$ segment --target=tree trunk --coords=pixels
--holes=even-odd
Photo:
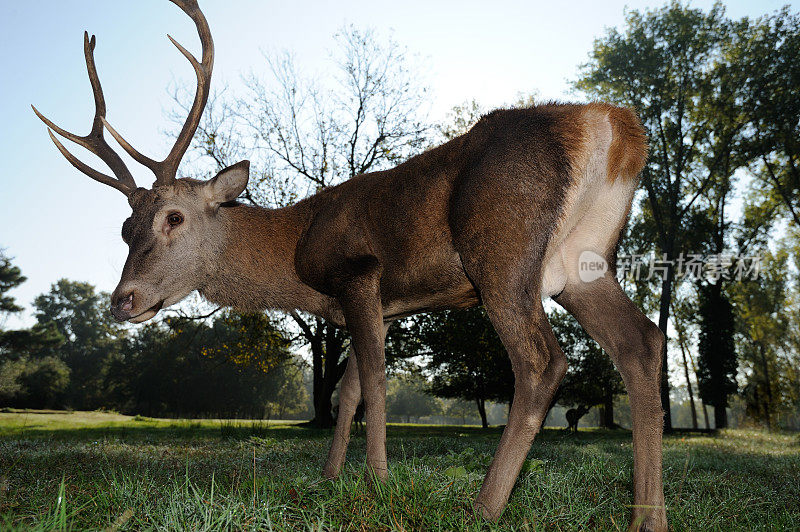
[[[771,418],[772,392],[771,388],[768,365],[765,352],[765,347],[762,342],[758,342],[763,372],[764,372],[764,379],[766,392],[765,413],[765,421],[768,430],[771,430]]]
[[[312,424],[319,427],[332,426],[333,422],[331,408],[330,397],[325,401],[323,392],[324,384],[323,364],[324,356],[324,349],[318,330],[310,340],[310,344],[312,356],[313,386],[313,395],[314,417],[311,421]]]
[[[715,429],[727,428],[728,424],[727,413],[725,405],[715,405],[714,409]]]
[[[692,429],[698,429],[697,415],[691,382],[690,380],[683,334],[682,328],[678,333],[681,352],[686,382],[689,395],[692,418]]]
[[[476,399],[477,406],[480,416],[483,429],[484,428],[488,428],[488,423],[486,411],[485,406],[485,400],[481,398]]]
[[[672,264],[672,254],[670,249],[665,252],[667,259],[667,273],[662,282],[662,288],[660,302],[659,320],[658,327],[664,333],[664,337],[668,339],[668,330],[669,312],[672,295],[674,268]],[[661,398],[662,408],[664,412],[664,430],[668,432],[672,430],[672,424],[669,391],[670,393],[670,386],[668,376],[667,342],[665,340],[662,352],[661,385]]]
[[[335,422],[332,413],[332,397],[337,385],[344,373],[346,366],[346,360],[342,362],[341,358],[345,351],[343,339],[336,334],[336,329],[332,326],[318,321],[317,328],[311,340],[311,344],[314,380],[313,389],[314,418],[311,420],[311,424],[320,428],[332,428]]]
[[[612,429],[616,427],[614,421],[613,408],[614,396],[611,394],[607,394],[604,400],[602,408],[601,422],[603,427],[608,429]]]
[[[704,417],[705,425],[705,430],[710,430],[710,424],[706,404],[701,400],[702,408]],[[688,354],[689,356],[689,360],[692,366],[692,369],[695,374],[696,379],[699,384],[699,377],[697,373],[697,368],[694,360],[690,350]]]

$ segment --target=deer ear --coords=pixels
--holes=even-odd
[[[250,162],[247,160],[243,160],[222,170],[213,178],[204,184],[203,190],[210,205],[215,208],[223,203],[235,200],[245,189],[248,183],[249,177],[249,168]]]

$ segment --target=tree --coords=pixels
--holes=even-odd
[[[54,357],[46,357],[42,359],[29,360],[26,367],[17,378],[21,388],[19,394],[18,406],[29,408],[54,408],[60,406],[60,400],[70,383],[70,371],[64,362]]]
[[[209,323],[182,317],[168,318],[162,323],[152,323],[138,329],[137,334],[126,339],[119,355],[112,360],[106,378],[108,400],[122,411],[153,416],[172,416],[271,417],[277,411],[281,416],[296,406],[281,395],[284,387],[297,389],[296,376],[286,366],[292,362],[288,350],[289,342],[265,315],[240,315],[230,312]]]
[[[748,413],[753,418],[762,422],[768,429],[774,427],[781,412],[793,409],[796,399],[793,389],[797,389],[797,352],[791,341],[796,339],[796,331],[793,338],[793,313],[792,302],[789,296],[791,287],[791,274],[788,267],[788,250],[782,246],[774,253],[765,253],[761,276],[755,280],[750,279],[737,285],[732,298],[736,302],[740,360],[745,380],[743,391]]]
[[[309,409],[309,398],[303,378],[305,364],[300,360],[284,363],[268,376],[272,386],[270,396],[267,402],[267,419],[294,419],[307,413]]]
[[[461,425],[465,425],[468,419],[473,419],[474,413],[474,403],[458,398],[455,399],[443,400],[443,415],[449,418],[459,420]]]
[[[228,310],[214,320],[211,333],[215,336],[213,343],[203,346],[202,355],[209,358],[225,360],[235,365],[252,368],[265,374],[282,365],[290,359],[288,349],[291,343],[279,329],[276,323],[266,313],[241,313]]]
[[[63,393],[69,383],[69,369],[59,359],[40,355],[63,344],[63,338],[52,325],[35,324],[31,329],[5,331],[0,329],[0,404],[31,408],[55,407],[62,398]],[[26,280],[19,268],[11,264],[11,259],[0,250],[0,314],[20,312],[23,308],[17,305],[13,297],[6,295],[8,291],[20,285]]]
[[[572,316],[562,311],[554,311],[548,316],[557,339],[569,362],[568,371],[557,391],[551,406],[557,403],[567,407],[583,405],[589,407],[600,405],[602,409],[601,419],[602,427],[615,428],[613,409],[614,397],[626,391],[619,373],[614,366],[610,358],[600,347],[582,328]]]
[[[689,371],[690,366],[687,357],[690,357],[688,344],[689,342],[688,322],[690,321],[690,313],[694,313],[687,303],[686,299],[683,299],[678,303],[673,302],[673,310],[672,308],[673,321],[676,331],[676,340],[680,349],[685,380],[690,401],[692,424],[693,429],[698,429],[697,412],[694,397],[694,393]],[[706,421],[706,428],[709,428],[708,423],[707,414],[705,414]],[[705,405],[703,405],[704,413],[705,413]]]
[[[389,381],[387,389],[387,414],[402,419],[407,423],[411,423],[412,418],[419,419],[420,417],[432,415],[436,412],[437,402],[428,392],[429,382],[418,372],[397,375]]]
[[[36,297],[34,304],[37,320],[41,327],[53,327],[65,341],[58,346],[51,346],[38,356],[53,356],[63,361],[71,372],[70,384],[66,393],[66,403],[75,409],[93,409],[103,406],[102,394],[105,370],[109,360],[125,332],[113,319],[107,311],[108,294],[97,293],[91,284],[61,279],[52,285],[49,292]]]
[[[244,199],[270,208],[285,206],[309,194],[334,185],[359,174],[386,168],[422,150],[427,144],[428,127],[421,118],[426,88],[419,83],[419,76],[412,71],[404,49],[392,40],[381,41],[373,31],[346,27],[336,35],[337,51],[333,58],[337,74],[330,80],[309,80],[300,74],[292,56],[287,53],[267,57],[268,75],[266,79],[253,74],[246,80],[247,94],[226,103],[219,94],[212,100],[194,141],[195,152],[211,159],[219,170],[244,153],[251,154],[251,182]],[[346,332],[319,319],[292,312],[291,317],[303,341],[310,348],[313,374],[314,425],[329,428],[333,423],[331,398],[344,372],[349,339]],[[188,99],[176,94],[178,104],[186,108]]]
[[[651,157],[641,176],[646,193],[639,206],[642,217],[639,221],[641,234],[651,235],[665,261],[665,271],[661,281],[658,326],[666,336],[671,302],[675,286],[675,263],[691,234],[692,207],[709,185],[711,171],[721,156],[709,162],[700,148],[708,144],[715,133],[697,111],[710,95],[714,61],[718,57],[726,36],[726,23],[722,6],[718,3],[707,13],[674,2],[663,8],[643,13],[636,11],[628,12],[624,34],[613,28],[597,41],[576,85],[590,96],[608,99],[637,109],[650,138]],[[665,344],[662,360],[661,398],[665,414],[665,429],[671,429],[667,348]],[[729,144],[734,140],[726,137],[723,142]]]
[[[4,250],[0,248],[0,316],[10,313],[15,313],[23,310],[15,303],[15,299],[11,296],[7,295],[7,292],[15,288],[26,281],[26,277],[21,274],[20,268],[12,264],[12,259],[6,255]]]
[[[761,201],[773,207],[775,214],[783,214],[797,229],[800,225],[800,127],[800,66],[795,59],[800,52],[800,15],[791,12],[787,6],[775,13],[755,20],[744,19],[735,24],[735,40],[729,52],[730,61],[739,66],[739,71],[743,73],[737,91],[741,96],[737,102],[748,121],[748,136],[745,145],[751,157],[751,169],[755,178],[751,186],[761,192]]]
[[[734,309],[727,296],[720,288],[719,284],[700,284],[698,288],[700,304],[698,314],[700,321],[698,368],[699,368],[699,391],[703,402],[714,407],[715,428],[724,428],[728,426],[727,414],[728,396],[736,392],[737,388],[736,380],[737,360],[734,341],[735,325]]]
[[[446,398],[458,398],[474,401],[480,415],[483,427],[488,427],[486,402],[490,400],[508,403],[513,399],[514,378],[509,358],[483,307],[469,309],[451,310],[432,313],[414,318],[423,353],[428,359],[426,370],[433,374],[429,391],[436,396]]]

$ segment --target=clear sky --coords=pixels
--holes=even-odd
[[[190,66],[164,36],[167,32],[199,56],[199,43],[192,22],[168,0],[109,1],[95,0],[39,0],[23,2],[0,0],[0,115],[4,123],[0,135],[0,244],[30,280],[12,293],[25,306],[61,277],[90,282],[102,290],[114,289],[128,250],[119,237],[121,223],[131,212],[123,195],[75,171],[54,148],[42,123],[32,114],[30,103],[61,126],[78,134],[87,133],[93,114],[93,103],[83,61],[82,36],[84,29],[97,35],[96,59],[107,102],[109,120],[139,150],[160,160],[168,148],[165,113],[171,107],[166,89],[172,82],[194,82]],[[569,82],[575,78],[578,65],[586,61],[594,39],[610,27],[623,25],[625,8],[638,9],[661,6],[664,2],[640,1],[505,2],[501,1],[350,1],[322,2],[235,0],[199,0],[215,38],[214,86],[230,85],[235,91],[242,73],[265,71],[262,51],[292,50],[301,69],[324,77],[333,34],[346,23],[373,28],[386,37],[392,31],[394,39],[418,55],[431,89],[431,119],[441,119],[450,107],[474,98],[487,108],[513,101],[517,94],[536,92],[543,98],[572,99]],[[771,0],[725,2],[729,17],[757,16],[777,9],[788,2]],[[140,185],[149,186],[153,176],[129,160],[129,165]],[[5,323],[6,328],[30,324],[28,312]],[[74,151],[90,164],[95,161],[77,146]],[[709,9],[711,1],[694,1],[692,6]]]

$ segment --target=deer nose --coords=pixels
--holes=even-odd
[[[131,292],[126,295],[121,297],[116,297],[112,296],[110,311],[114,318],[120,322],[125,321],[131,317],[131,311],[133,310],[134,292]]]

